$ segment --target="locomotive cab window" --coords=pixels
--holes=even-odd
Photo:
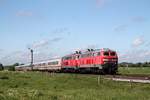
[[[105,56],[109,56],[109,52],[104,52],[103,55]]]

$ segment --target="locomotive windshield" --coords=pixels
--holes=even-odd
[[[106,52],[106,51],[102,54],[105,56],[109,56],[109,52]]]

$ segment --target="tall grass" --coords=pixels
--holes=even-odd
[[[149,92],[150,94],[150,85],[148,84],[140,84],[134,83],[133,82],[132,87],[130,83],[126,82],[127,83],[121,82],[115,82],[110,80],[106,80],[100,77],[100,81],[98,85],[97,79],[98,75],[90,75],[70,74],[53,74],[37,72],[0,72],[0,77],[7,77],[6,79],[0,78],[0,100],[148,100],[150,97]]]

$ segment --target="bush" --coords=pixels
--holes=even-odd
[[[15,66],[10,66],[8,69],[8,71],[15,71]]]
[[[3,64],[0,63],[0,71],[4,70],[4,68]]]

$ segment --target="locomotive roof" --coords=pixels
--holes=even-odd
[[[116,52],[113,50],[108,48],[99,49],[102,51],[111,51]]]
[[[92,51],[85,50],[87,51],[80,51],[81,53],[82,54],[94,52],[105,51],[111,51],[115,52],[115,51],[108,48],[104,48],[100,49],[91,49],[93,50],[89,49],[90,50]],[[71,54],[63,56],[65,57],[69,57],[70,56],[77,55],[77,53],[73,53]],[[79,51],[78,50],[78,52],[79,52]]]
[[[57,61],[61,60],[61,58],[52,58],[52,59],[41,61],[32,63],[34,64],[38,64],[50,62]],[[16,66],[14,67],[26,67],[30,66],[30,63],[27,63],[27,64]]]
[[[36,62],[33,64],[37,64],[50,62],[57,61],[61,60],[61,58],[53,58],[51,59],[42,61]]]

